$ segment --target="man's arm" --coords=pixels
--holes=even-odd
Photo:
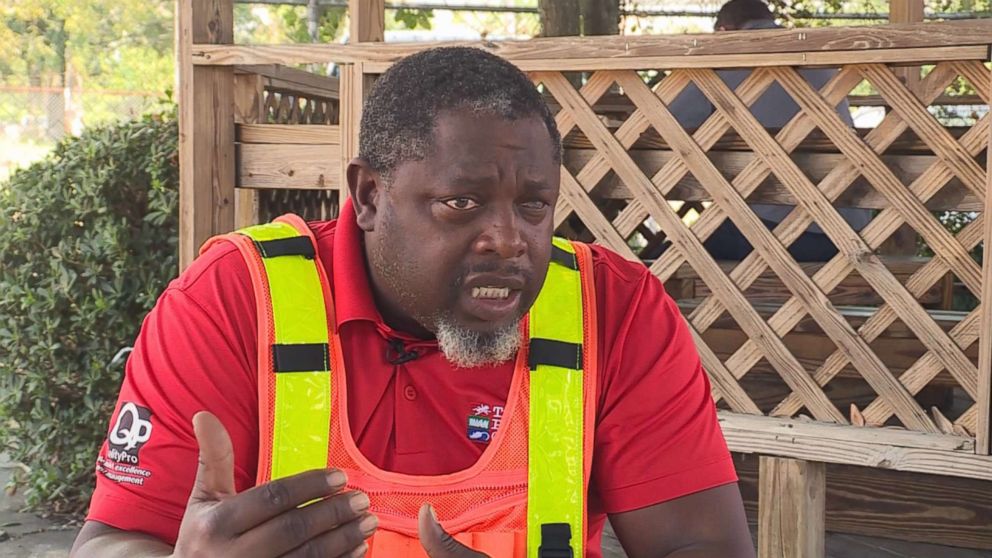
[[[755,551],[746,519],[739,489],[736,482],[709,489],[659,504],[632,511],[610,515],[610,521],[621,544],[630,558],[754,558]]]
[[[166,557],[171,555],[173,551],[172,547],[154,537],[145,534],[120,530],[96,521],[91,520],[85,522],[74,543],[70,555],[76,557],[99,556],[109,558],[128,558],[133,556]]]
[[[364,541],[373,534],[378,524],[377,518],[368,513],[369,498],[361,492],[344,490],[348,479],[342,471],[317,469],[272,481],[240,493],[235,490],[233,448],[228,434],[217,418],[206,411],[194,416],[194,429],[200,451],[195,479],[174,549],[149,535],[115,529],[99,522],[89,520],[78,536],[71,555],[75,557],[92,556],[238,556],[243,558],[281,556],[325,556],[329,558],[356,558],[364,555],[368,547]]]

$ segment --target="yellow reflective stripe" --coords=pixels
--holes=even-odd
[[[275,392],[272,396],[274,416],[271,464],[271,479],[286,477],[306,470],[326,467],[329,442],[331,391],[330,362],[325,370],[275,373]],[[262,259],[269,287],[275,344],[288,344],[328,343],[328,330],[324,297],[315,261],[301,256],[279,256]],[[285,223],[272,223],[247,228],[240,232],[259,242],[300,236],[293,226]]]
[[[571,527],[571,544],[576,558],[584,556],[583,516],[584,502],[584,403],[583,371],[540,364],[536,370],[530,371],[530,404],[528,498],[528,558],[537,558],[541,539],[541,525],[547,523],[568,523]],[[530,336],[579,344],[583,342],[583,315],[580,273],[551,262],[544,286],[530,311]],[[568,241],[555,238],[555,244],[571,253],[575,252]]]
[[[328,459],[330,412],[330,390],[329,373],[325,371],[275,373],[275,416],[273,434],[271,476],[272,480],[289,476],[308,470],[326,468]]]

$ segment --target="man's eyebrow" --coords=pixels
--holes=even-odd
[[[525,179],[523,184],[526,189],[547,190],[552,189],[552,185],[548,182],[544,180],[532,179]]]

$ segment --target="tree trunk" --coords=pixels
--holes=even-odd
[[[580,35],[580,0],[538,0],[538,5],[541,28],[541,37],[547,37],[576,36]]]
[[[583,24],[583,35],[589,36],[594,35],[619,35],[620,14],[619,9],[619,0],[581,0],[581,9]]]

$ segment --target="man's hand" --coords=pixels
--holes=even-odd
[[[485,554],[472,550],[454,539],[451,535],[444,531],[437,519],[434,511],[430,504],[424,504],[419,511],[418,524],[420,542],[430,558],[490,558]]]
[[[174,556],[218,556],[257,557],[294,556],[360,557],[367,551],[366,539],[374,533],[378,523],[376,517],[368,513],[369,498],[361,492],[341,492],[346,482],[345,474],[336,470],[313,470],[258,486],[239,494],[235,492],[233,452],[229,436],[220,421],[210,413],[200,412],[192,420],[200,452],[198,469],[188,504],[179,531]]]

